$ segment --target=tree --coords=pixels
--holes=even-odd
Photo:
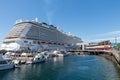
[[[119,44],[118,42],[117,47],[120,48],[120,43]]]

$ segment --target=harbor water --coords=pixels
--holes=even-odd
[[[120,75],[114,64],[110,61],[105,59],[105,58],[97,56],[92,56],[86,55],[88,56],[74,56],[62,57],[52,58],[47,61],[43,63],[34,64],[22,65],[20,67],[13,69],[0,71],[0,80],[120,80]]]

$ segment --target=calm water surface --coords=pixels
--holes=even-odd
[[[0,80],[120,80],[120,75],[118,74],[116,69],[113,63],[112,62],[105,59],[101,57],[95,56],[67,56],[69,57],[61,58],[63,57],[58,58],[54,58],[44,63],[36,64],[23,65],[19,68],[8,70],[0,71]]]

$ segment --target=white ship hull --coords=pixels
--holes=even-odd
[[[70,34],[66,34],[57,29],[57,27],[52,26],[54,25],[49,25],[45,23],[41,23],[34,21],[25,21],[15,24],[11,31],[10,31],[3,41],[3,44],[1,45],[1,49],[12,50],[16,51],[21,50],[23,50],[28,51],[26,50],[36,51],[40,49],[42,50],[47,49],[52,50],[61,49],[65,49],[65,48],[75,44],[78,43],[82,42],[83,41],[79,38]]]

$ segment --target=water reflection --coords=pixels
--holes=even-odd
[[[118,75],[116,70],[112,62],[100,57],[96,56],[70,56],[68,57],[57,57],[52,59],[47,62],[38,64],[35,64],[23,65],[19,68],[14,69],[10,70],[0,71],[0,80],[120,80],[119,75]]]
[[[62,62],[63,62],[64,57],[54,57],[53,60],[55,62],[59,62],[57,61]]]

